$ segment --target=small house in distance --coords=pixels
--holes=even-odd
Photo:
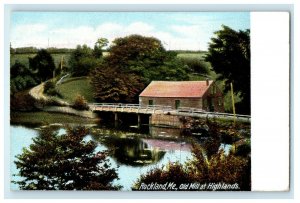
[[[201,109],[205,111],[216,112],[224,112],[224,101],[223,94],[217,86],[214,81],[210,80],[203,81],[152,81],[143,91],[139,96],[139,104],[143,107],[150,105],[155,105],[170,106],[174,109],[177,109],[181,107],[185,107]]]

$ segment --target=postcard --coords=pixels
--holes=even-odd
[[[174,191],[252,191],[251,166],[252,141],[251,120],[251,39],[250,12],[68,12],[15,11],[11,12],[10,34],[10,165],[10,190],[57,190]]]

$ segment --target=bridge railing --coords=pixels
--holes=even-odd
[[[181,114],[185,114],[185,113],[190,115],[191,116],[196,116],[200,114],[208,115],[218,117],[231,117],[242,118],[246,120],[250,120],[251,118],[251,116],[249,115],[233,114],[227,113],[213,112],[209,112],[201,109],[185,107],[181,107],[177,109],[176,108],[176,113]]]
[[[202,109],[197,108],[183,107],[179,107],[178,109],[174,109],[170,106],[156,105],[152,105],[142,106],[138,104],[113,103],[92,103],[90,104],[89,104],[92,110],[97,110],[99,107],[101,111],[102,110],[108,109],[114,111],[119,111],[123,112],[127,110],[131,112],[135,111],[138,113],[153,113],[158,112],[175,114],[180,115],[199,116],[200,114],[209,116],[224,117],[232,117],[241,118],[246,120],[250,120],[252,116],[248,115],[232,114],[227,113],[211,112],[206,111]]]
[[[102,110],[105,108],[117,110],[121,110],[121,111],[125,109],[133,110],[134,109],[138,111],[142,110],[149,111],[155,111],[159,110],[163,111],[163,112],[172,110],[172,108],[171,106],[155,105],[142,106],[138,104],[133,104],[115,103],[92,103],[88,105],[90,106],[92,110],[97,110],[95,109],[99,108]]]

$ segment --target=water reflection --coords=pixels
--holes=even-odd
[[[155,137],[160,138],[171,138],[176,139],[174,138],[179,138],[181,133],[181,130],[177,128],[168,128],[152,126],[150,127],[149,128],[149,133],[151,136],[152,137],[157,138]]]
[[[192,158],[191,145],[187,139],[180,135],[180,129],[153,127],[149,128],[149,134],[137,133],[126,131],[120,131],[111,129],[96,127],[90,127],[90,134],[83,139],[86,141],[92,140],[98,142],[98,146],[95,150],[95,153],[99,151],[108,150],[111,152],[109,158],[113,168],[114,167],[118,169],[119,179],[114,182],[123,186],[123,190],[130,190],[133,183],[142,175],[154,167],[161,167],[166,165],[170,162],[176,162],[185,163],[187,160]],[[22,153],[22,147],[28,147],[32,142],[32,138],[38,135],[38,129],[33,129],[15,126],[11,126],[11,172],[16,175],[18,172],[13,161],[15,159],[15,155]],[[206,148],[210,150],[212,153],[222,148],[227,152],[229,151],[231,145],[223,145],[220,143],[206,142]],[[59,135],[66,133],[65,132],[64,128],[60,126],[54,129],[57,130]],[[11,189],[18,189],[17,185],[12,184]]]
[[[163,150],[152,148],[145,142],[142,139],[134,137],[125,138],[121,137],[112,136],[110,137],[102,140],[102,143],[112,150],[112,157],[115,158],[118,163],[121,164],[129,165],[134,166],[140,166],[152,164],[156,163],[162,159],[166,152]]]

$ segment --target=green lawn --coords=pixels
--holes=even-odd
[[[93,97],[93,88],[90,83],[90,79],[86,77],[85,78],[73,79],[75,80],[72,79],[58,86],[58,90],[61,94],[63,97],[63,99],[70,103],[73,103],[75,98],[79,94],[85,97],[86,100],[90,103],[95,101]]]

